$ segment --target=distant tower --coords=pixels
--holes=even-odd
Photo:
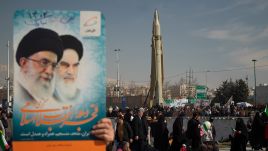
[[[163,69],[163,58],[162,39],[160,29],[159,16],[157,10],[155,10],[154,15],[153,25],[152,36],[152,43],[151,48],[152,46],[151,73],[151,80],[149,94],[149,98],[150,102],[149,106],[151,107],[152,105],[157,104],[163,103],[162,90],[163,82],[164,78]]]
[[[248,88],[248,75],[246,75],[246,78],[245,78],[247,86]]]
[[[193,71],[190,67],[189,71],[190,72],[186,71],[186,86],[187,98],[192,97],[193,93],[192,90],[193,92]]]

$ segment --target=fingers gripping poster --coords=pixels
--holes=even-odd
[[[72,150],[76,149],[83,150],[94,150],[102,148],[104,150],[105,145],[89,134],[92,126],[105,116],[105,103],[106,98],[105,81],[106,77],[105,26],[105,21],[101,12],[95,11],[63,11],[41,10],[17,10],[14,14],[14,46],[14,111],[13,124],[14,150]]]

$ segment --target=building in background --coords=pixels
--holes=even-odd
[[[266,84],[262,84],[256,87],[256,95],[257,93],[256,97],[256,100],[257,104],[268,104],[268,85]]]

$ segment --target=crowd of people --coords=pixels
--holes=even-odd
[[[173,151],[177,150],[182,151],[219,151],[218,142],[216,139],[216,129],[214,126],[212,117],[205,121],[201,122],[200,120],[201,112],[197,109],[193,110],[191,118],[188,121],[186,130],[183,126],[183,120],[187,115],[184,110],[177,111],[172,109],[168,109],[160,105],[161,106],[155,106],[149,109],[140,107],[132,109],[128,108],[122,110],[116,107],[112,111],[110,107],[106,117],[116,117],[116,124],[114,127],[110,118],[103,118],[95,125],[91,131],[91,134],[104,141],[107,145],[107,150],[126,151]],[[268,149],[268,114],[263,109],[250,115],[249,119],[246,123],[242,118],[238,117],[232,134],[230,134],[228,139],[231,143],[231,151],[246,151],[247,144],[251,145],[252,149],[257,150]],[[8,150],[10,147],[8,141],[10,139],[6,133],[8,126],[8,120],[5,111],[1,109],[0,126],[1,142],[4,142],[2,146],[2,150]],[[168,130],[166,118],[170,113],[177,114],[171,131]]]
[[[191,118],[187,125],[187,131],[183,127],[183,119],[185,115],[183,112],[178,112],[178,115],[175,120],[173,126],[173,130],[170,135],[170,133],[167,127],[167,122],[165,118],[168,113],[164,111],[161,106],[157,106],[150,109],[151,110],[146,110],[143,108],[134,109],[134,110],[128,108],[125,112],[123,112],[117,108],[112,112],[107,112],[107,116],[112,116],[117,113],[117,123],[115,127],[115,145],[117,150],[128,151],[142,151],[153,150],[164,151],[171,150],[169,151],[181,150],[183,151],[191,148],[191,150],[197,150],[203,148],[203,150],[207,150],[205,145],[201,146],[201,140],[206,143],[210,145],[210,144],[217,148],[215,145],[215,137],[216,133],[211,122],[207,121],[211,125],[201,126],[199,119],[199,112],[193,112],[192,120]]]
[[[198,108],[189,108],[187,107],[178,109],[170,108],[166,108],[160,105],[149,108],[137,108],[131,109],[127,107],[126,110],[122,110],[117,107],[108,109],[107,117],[116,117],[115,136],[115,140],[112,146],[118,151],[143,151],[152,150],[165,151],[173,151],[177,150],[184,151],[188,150],[197,151],[219,151],[218,142],[216,139],[216,129],[213,123],[212,113],[208,119],[208,120],[201,122],[200,117],[204,115],[204,110],[207,110],[207,108],[202,109]],[[268,133],[268,116],[261,108],[261,112],[257,111],[253,114],[253,112],[248,111],[249,119],[246,124],[243,118],[238,117],[234,128],[227,141],[230,141],[231,151],[246,151],[247,144],[249,143],[254,150],[266,148],[267,151]],[[172,131],[170,132],[167,127],[166,116],[175,116],[176,118],[173,124]],[[191,110],[192,115],[187,124],[187,129],[184,130],[183,123],[185,116],[188,116],[188,110]]]
[[[181,107],[173,107],[165,106],[162,104],[156,106],[151,108],[147,108],[149,116],[152,116],[158,112],[162,112],[165,116],[166,117],[176,117],[178,113],[182,114],[189,117],[193,115],[191,114],[196,111],[197,112],[199,112],[200,116],[204,116],[211,117],[209,116],[216,117],[222,117],[226,116],[233,117],[250,117],[251,112],[257,110],[261,110],[265,107],[264,106],[254,107],[238,107],[232,104],[228,107],[224,106],[209,106],[199,107],[201,106],[188,105]],[[117,117],[117,113],[122,111],[118,108],[120,107],[115,106],[114,108],[110,106],[107,111],[107,117]],[[133,107],[136,108],[137,110],[137,107]]]

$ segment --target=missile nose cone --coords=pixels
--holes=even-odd
[[[155,9],[154,16],[154,17],[158,17],[158,13],[157,9]]]
[[[159,24],[159,17],[157,9],[156,9],[154,13],[154,24]]]
[[[160,35],[160,28],[159,17],[158,12],[156,9],[154,13],[153,28],[153,34],[156,35]]]

